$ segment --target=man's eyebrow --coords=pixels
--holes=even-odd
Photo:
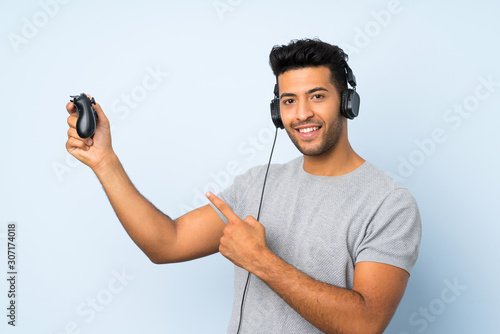
[[[309,95],[318,91],[324,91],[328,92],[328,90],[326,88],[322,87],[316,87],[312,89],[307,92],[307,95]]]
[[[280,98],[287,97],[295,97],[296,95],[297,94],[289,93],[283,93],[280,97]]]
[[[326,88],[322,87],[315,87],[306,92],[306,95],[309,95],[314,93],[318,91],[324,91],[328,92],[328,90]],[[280,98],[287,97],[296,97],[297,95],[293,93],[283,93],[280,97]]]

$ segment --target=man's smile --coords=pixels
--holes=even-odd
[[[310,139],[316,136],[321,128],[321,126],[316,124],[305,124],[307,125],[295,126],[294,128],[298,133],[300,138],[305,139]]]
[[[318,130],[320,128],[318,127],[307,127],[309,128],[299,129],[299,132],[303,133],[307,133]]]

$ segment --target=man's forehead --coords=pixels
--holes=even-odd
[[[314,87],[319,86],[329,89],[334,88],[331,79],[330,69],[324,65],[319,67],[308,67],[289,70],[283,73],[278,76],[278,84],[280,89],[280,93],[289,90],[303,90],[307,91]]]

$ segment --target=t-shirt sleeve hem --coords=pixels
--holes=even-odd
[[[413,264],[407,262],[403,260],[399,260],[394,258],[390,258],[382,256],[359,256],[356,261],[356,264],[360,262],[373,262],[386,264],[394,266],[404,270],[410,274],[414,266],[414,262]]]

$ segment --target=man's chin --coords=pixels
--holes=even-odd
[[[296,147],[304,156],[315,157],[322,155],[332,150],[337,145],[337,140],[332,142],[322,141],[318,143],[314,143],[301,142],[294,139],[292,141]]]
[[[323,153],[324,153],[321,147],[315,147],[311,146],[307,147],[299,145],[296,143],[294,143],[296,147],[303,155],[308,156],[317,156],[322,154]]]
[[[311,140],[306,140],[299,138],[295,135],[291,135],[287,130],[288,135],[291,140],[296,147],[303,155],[308,156],[317,156],[322,154],[329,149],[324,147],[325,142],[319,137],[309,139]]]

